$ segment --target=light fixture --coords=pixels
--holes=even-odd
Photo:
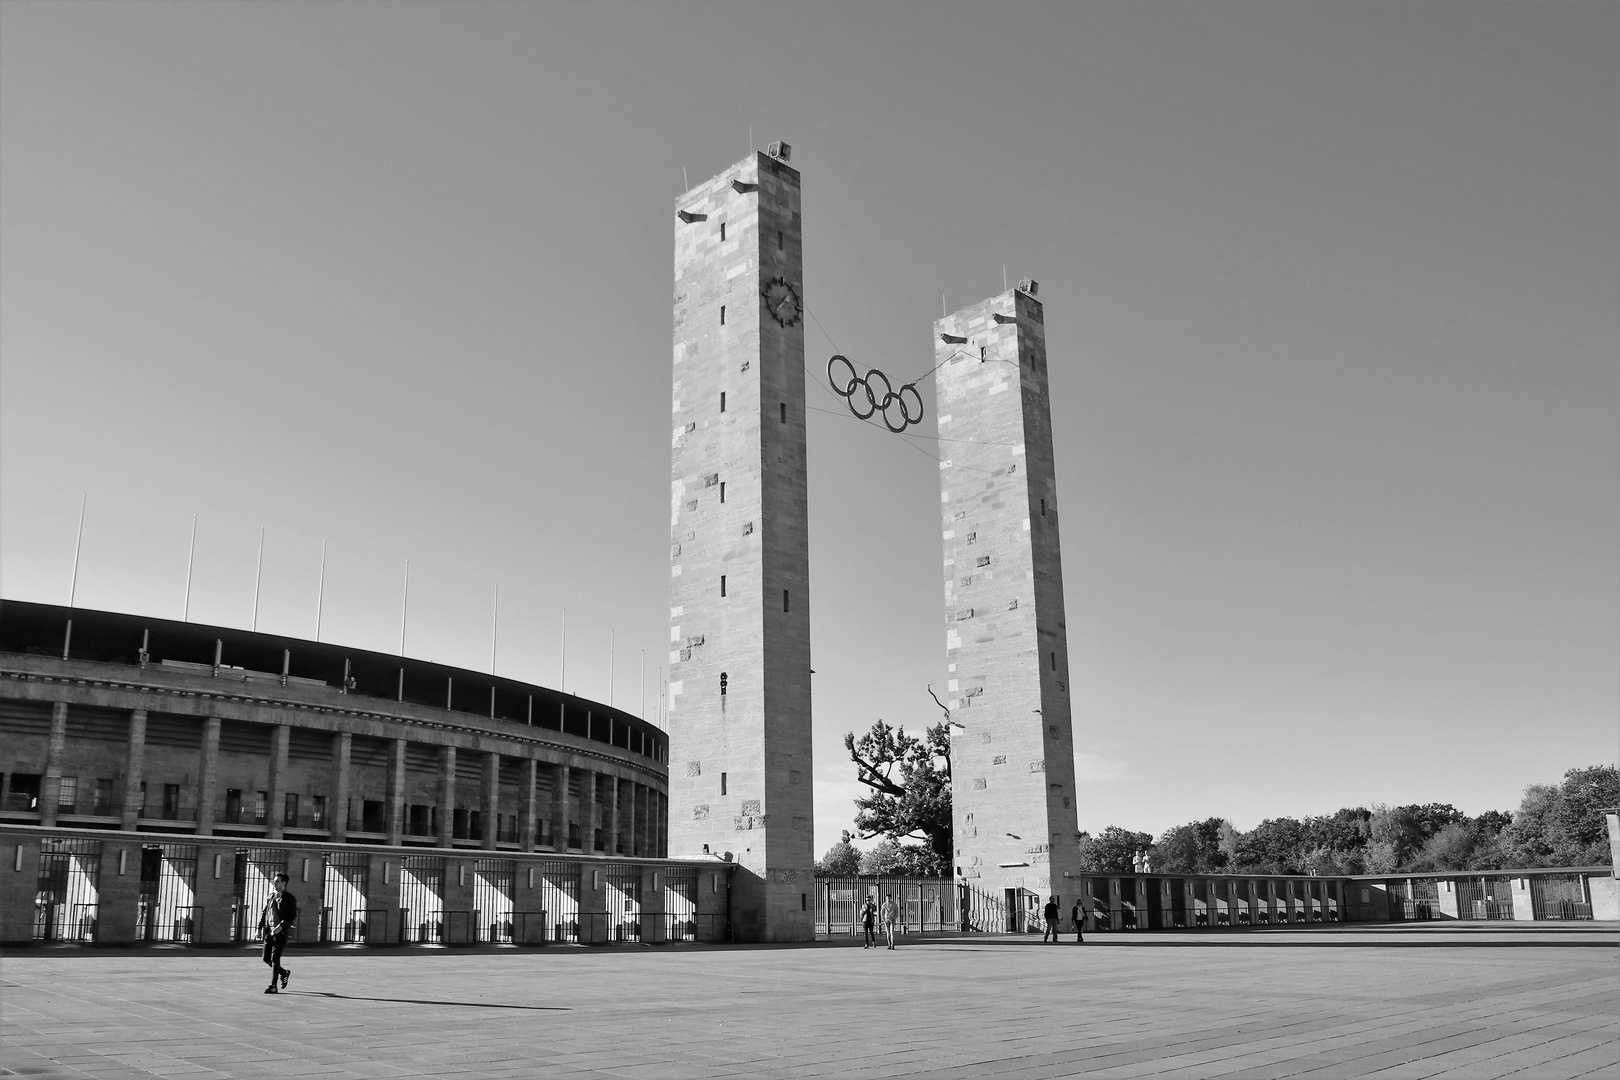
[[[689,224],[707,220],[707,214],[691,212],[684,210],[677,211],[678,216],[683,223]]]

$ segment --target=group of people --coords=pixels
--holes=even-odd
[[[880,919],[883,926],[888,949],[893,950],[895,946],[895,928],[899,920],[899,907],[891,893],[886,896],[880,910],[871,896],[867,897],[859,914],[864,928],[864,939],[863,948],[877,948],[876,924]]]
[[[882,925],[888,949],[894,949],[895,928],[899,920],[899,908],[892,893],[888,893],[880,909],[869,894],[862,907],[859,916],[864,929],[864,948],[877,948],[876,928],[878,923]],[[1060,938],[1060,911],[1056,896],[1051,896],[1042,911],[1044,925],[1043,942],[1059,943]],[[1076,899],[1070,914],[1072,932],[1076,933],[1076,943],[1083,943],[1083,926],[1086,912],[1082,900]]]
[[[1042,911],[1044,921],[1043,942],[1059,943],[1060,911],[1056,896],[1051,896]],[[1081,901],[1077,898],[1071,910],[1071,927],[1076,936],[1076,943],[1083,943],[1083,929],[1085,910]]]

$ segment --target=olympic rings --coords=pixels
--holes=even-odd
[[[887,429],[896,434],[904,432],[907,427],[920,423],[924,415],[923,401],[914,384],[904,384],[896,391],[888,377],[878,369],[869,369],[865,376],[858,375],[852,362],[841,354],[832,356],[828,363],[828,379],[835,393],[846,399],[853,415],[863,421],[879,414]],[[841,377],[834,371],[840,363],[847,369],[847,377]],[[879,381],[883,388],[880,394],[874,383]]]

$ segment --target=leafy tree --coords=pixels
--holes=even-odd
[[[1611,766],[1568,769],[1561,785],[1529,785],[1513,821],[1501,832],[1504,853],[1515,866],[1530,867],[1606,864],[1609,858],[1602,807],[1620,804],[1620,771]]]
[[[925,877],[942,877],[951,875],[948,860],[942,860],[930,849],[922,845],[901,844],[891,838],[883,841],[860,856],[859,873],[866,875]]]
[[[1237,871],[1271,874],[1304,872],[1304,854],[1302,848],[1306,832],[1304,825],[1294,818],[1265,819],[1253,830],[1240,836],[1237,843]]]
[[[858,873],[861,859],[861,852],[853,846],[851,834],[848,830],[843,830],[840,841],[831,847],[816,864],[816,872],[825,876],[844,877],[853,876]]]
[[[853,732],[845,734],[845,746],[857,768],[857,779],[871,790],[871,794],[856,799],[856,829],[863,840],[881,835],[896,843],[905,838],[922,839],[940,866],[949,867],[953,853],[949,727],[945,720],[928,728],[921,738],[908,736],[902,727],[892,727],[880,719],[857,740]]]
[[[1190,873],[1223,873],[1230,860],[1231,852],[1226,845],[1235,845],[1236,832],[1226,819],[1214,817],[1202,821],[1174,827],[1166,831],[1153,846],[1153,867],[1155,871]]]
[[[1130,831],[1110,824],[1097,838],[1082,832],[1079,842],[1079,866],[1081,870],[1094,873],[1131,873],[1134,869],[1134,858],[1136,851],[1153,848],[1152,834]]]

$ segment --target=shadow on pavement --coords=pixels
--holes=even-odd
[[[424,999],[412,999],[348,995],[329,992],[287,990],[280,992],[284,995],[306,996],[333,999],[395,1003],[497,1009],[509,1009],[543,1011],[573,1011],[567,1007],[452,1001]]]

